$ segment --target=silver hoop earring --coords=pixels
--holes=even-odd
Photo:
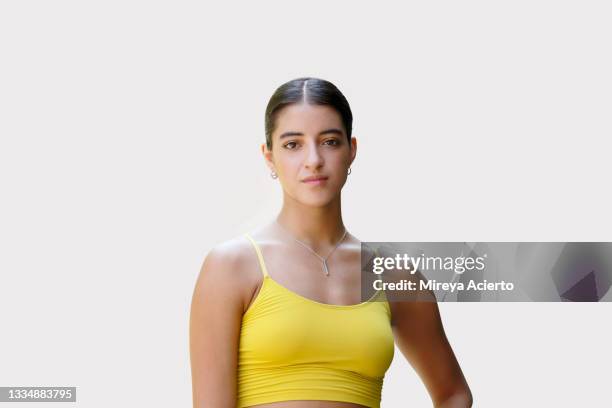
[[[348,175],[352,174],[351,173],[351,167],[349,167],[347,174]]]
[[[278,178],[277,172],[276,174],[273,170],[270,174],[271,178],[276,179]]]

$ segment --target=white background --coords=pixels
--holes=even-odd
[[[344,220],[352,234],[366,241],[611,241],[610,146],[612,101],[611,10],[605,1],[509,1],[368,2],[276,1],[206,4],[201,1],[3,1],[0,7],[0,386],[78,386],[78,403],[66,407],[152,406],[187,407],[191,402],[188,338],[188,315],[193,286],[203,258],[211,247],[271,220],[280,207],[281,193],[259,154],[266,102],[278,85],[299,76],[318,76],[334,82],[346,95],[354,111],[358,153],[342,199]],[[609,402],[610,304],[526,303],[440,304],[448,336],[474,393],[476,407],[602,406]],[[383,407],[429,407],[425,388],[398,350],[383,390]]]

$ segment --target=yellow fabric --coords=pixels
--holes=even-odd
[[[255,248],[264,277],[262,286],[256,298],[243,316],[240,335],[238,363],[238,408],[273,402],[293,400],[323,400],[348,402],[379,408],[384,375],[392,360],[394,352],[394,344],[390,322],[391,312],[383,292],[376,293],[369,301],[353,305],[334,305],[322,303],[303,297],[279,284],[269,276],[259,247],[249,235],[245,234]]]

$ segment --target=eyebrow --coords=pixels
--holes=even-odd
[[[319,133],[319,136],[326,134],[336,134],[342,136],[343,132],[339,129],[335,128],[331,128],[329,129],[323,130],[323,131]],[[291,131],[287,131],[280,135],[279,139],[292,136],[303,136],[304,134],[300,132]]]

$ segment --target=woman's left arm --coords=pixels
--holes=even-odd
[[[392,327],[396,343],[403,354],[415,370],[424,383],[436,408],[464,408],[472,406],[472,394],[452,349],[445,335],[437,303],[433,301],[395,301],[389,302],[392,313]]]

